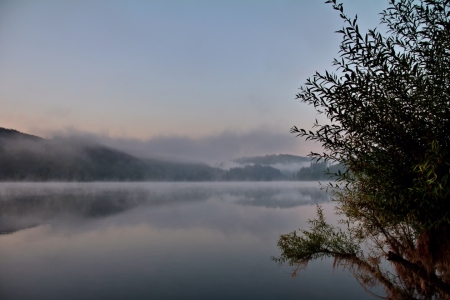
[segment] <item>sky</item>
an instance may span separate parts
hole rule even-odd
[[[282,153],[305,155],[319,146],[296,139],[288,130],[294,125],[308,130],[316,118],[324,120],[313,108],[294,99],[298,90],[315,71],[334,70],[331,63],[338,54],[341,37],[336,33],[343,25],[338,13],[322,0],[147,0],[0,0],[0,126],[49,138],[59,135],[79,135],[100,139],[112,145],[132,144],[136,147],[147,147],[156,156],[170,156],[182,158],[184,149],[186,158],[201,159],[200,147],[210,161],[242,156]],[[350,16],[358,15],[361,30],[378,26],[380,12],[387,7],[387,0],[345,0],[344,11]]]

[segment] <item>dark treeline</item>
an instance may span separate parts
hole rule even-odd
[[[339,172],[344,173],[344,167],[338,164],[332,165],[327,164],[329,163],[323,162],[313,162],[307,167],[302,167],[298,172],[293,175],[293,179],[296,180],[334,180],[335,176],[332,175]]]
[[[306,163],[310,161],[310,158],[300,156],[284,154],[278,155],[270,155],[250,157],[246,157],[234,159],[233,161],[242,164],[259,164],[263,165],[284,164]]]
[[[0,128],[0,181],[147,181],[257,181],[294,180],[325,180],[329,179],[324,173],[327,166],[320,164],[313,164],[309,167],[301,169],[298,173],[288,176],[269,164],[281,164],[305,162],[308,158],[291,155],[270,155],[259,157],[251,157],[234,160],[243,166],[226,170],[199,163],[186,163],[166,161],[151,159],[141,159],[120,151],[103,146],[71,139],[58,138],[50,140],[21,133],[15,130]]]
[[[245,181],[248,180],[264,181],[277,180],[287,180],[286,176],[282,174],[280,170],[277,169],[270,166],[265,166],[259,164],[255,165],[247,165],[243,168],[235,167],[237,168],[232,168],[228,171],[222,176],[223,180]]]

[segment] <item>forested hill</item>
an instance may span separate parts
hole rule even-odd
[[[0,143],[1,143],[3,139],[8,140],[14,139],[15,140],[29,140],[33,141],[44,140],[41,138],[36,136],[23,133],[20,132],[16,130],[3,128],[0,127]]]
[[[250,166],[244,169],[229,171],[199,163],[183,163],[148,159],[144,160],[118,150],[109,148],[98,144],[82,142],[64,138],[50,139],[44,139],[36,136],[30,135],[11,129],[0,128],[0,181],[48,181],[52,180],[61,181],[217,181],[221,180],[230,181],[255,180],[284,180],[289,179],[282,175],[279,170],[270,167]]]
[[[57,139],[49,140],[7,129],[0,128],[0,180],[7,181],[25,180],[36,181],[58,180],[81,181],[108,180],[143,180],[147,168],[145,163],[138,158],[122,152],[102,146],[76,142],[65,139]]]
[[[279,155],[267,155],[263,156],[245,157],[234,159],[233,161],[240,164],[258,164],[265,165],[286,164],[309,163],[311,158],[299,156],[286,154],[281,154]]]
[[[229,170],[200,163],[184,163],[158,160],[154,159],[141,159],[121,151],[90,142],[89,143],[66,138],[46,139],[24,133],[11,129],[0,128],[0,181],[261,181],[284,180],[307,180],[328,179],[319,175],[326,169],[324,167],[322,171],[315,167],[313,176],[308,172],[308,158],[291,155],[270,155],[258,157],[250,157],[235,159],[241,163]],[[294,168],[295,172],[288,170],[287,166]],[[299,166],[299,162],[305,165],[302,170]]]

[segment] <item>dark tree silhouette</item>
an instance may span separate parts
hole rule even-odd
[[[366,288],[379,283],[385,287],[387,299],[450,299],[450,157],[450,0],[390,0],[390,7],[381,13],[381,23],[389,30],[383,35],[377,30],[370,30],[364,35],[360,33],[356,18],[345,16],[342,4],[327,0],[340,15],[346,25],[338,32],[343,36],[338,59],[334,60],[337,72],[316,73],[301,89],[297,97],[301,101],[313,105],[319,113],[324,113],[331,122],[326,125],[314,124],[314,129],[310,131],[293,127],[292,132],[307,139],[318,141],[323,147],[324,153],[310,153],[315,159],[337,162],[345,166],[346,172],[336,174],[338,182],[330,185],[342,222],[348,225],[347,230],[327,224],[319,206],[317,219],[311,221],[311,228],[281,236],[278,244],[281,249],[281,256],[273,259],[281,263],[287,262],[301,268],[312,260],[325,257],[334,257],[336,265],[347,267]],[[396,275],[384,268],[386,259],[394,267]]]

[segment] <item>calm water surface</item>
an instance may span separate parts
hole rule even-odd
[[[315,215],[316,203],[322,204],[329,219],[333,220],[333,209],[328,196],[316,183],[282,182],[264,183],[0,183],[0,300],[39,299],[371,299],[347,271],[332,268],[332,261],[326,260],[315,262],[295,278],[291,278],[292,267],[278,265],[269,258],[280,253],[276,245],[279,235],[307,225],[307,220]]]

